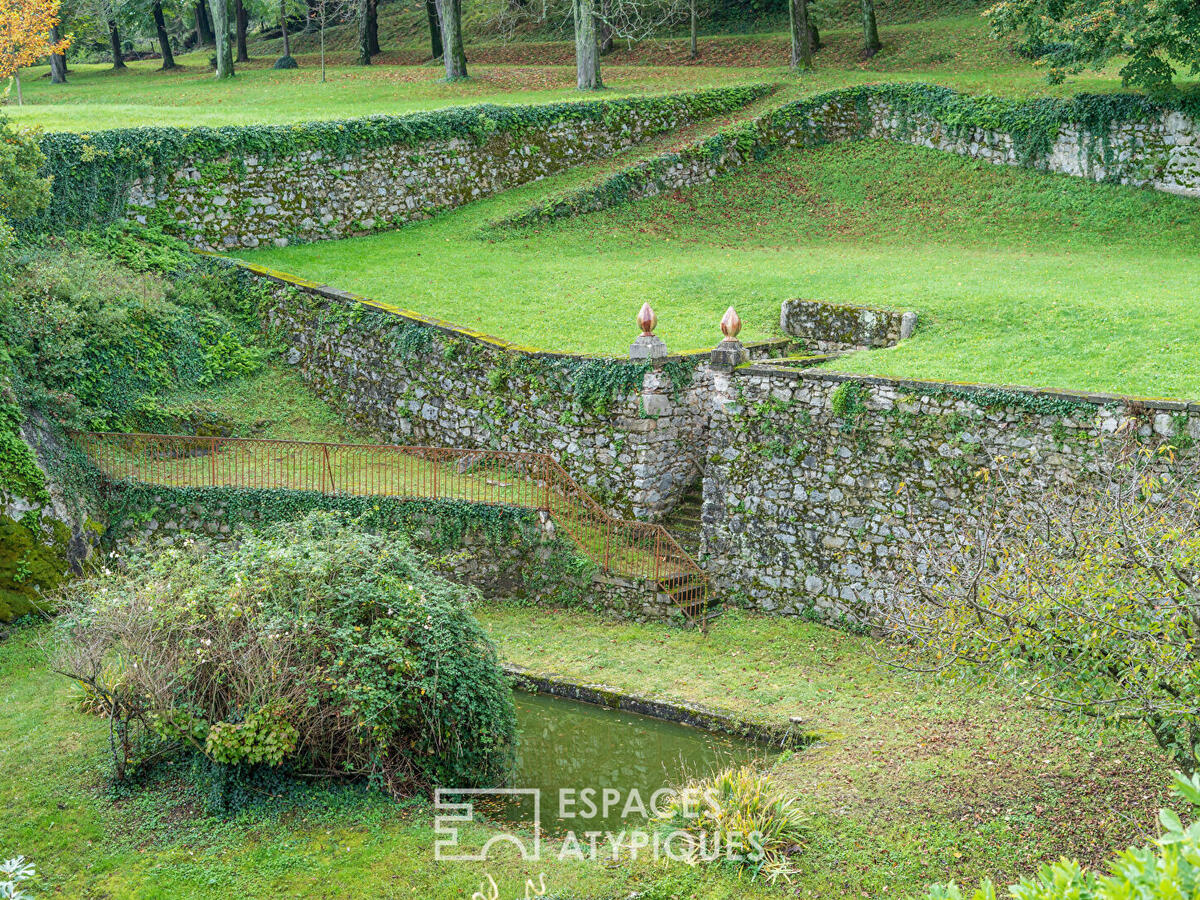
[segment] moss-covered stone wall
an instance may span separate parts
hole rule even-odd
[[[271,130],[259,142],[237,135],[213,135],[212,146],[238,143],[231,151],[215,157],[207,146],[196,145],[194,156],[156,165],[128,184],[125,216],[179,234],[198,248],[213,250],[335,238],[381,231],[606,156],[707,116],[728,112],[769,91],[768,86],[707,91],[678,97],[636,98],[511,109],[501,115],[495,107],[478,107],[474,120],[460,110],[420,114],[431,121],[422,129],[398,127],[404,123],[379,116],[379,136],[395,132],[393,139],[371,135],[371,119],[358,121],[346,132],[354,138],[289,143]]]
[[[1200,404],[1164,401],[1130,401],[1115,397],[846,376],[760,364],[718,378],[704,484],[702,560],[724,597],[773,613],[860,623],[871,621],[874,610],[904,600],[896,585],[899,556],[910,541],[949,542],[975,513],[985,472],[1001,458],[1028,473],[1023,483],[1031,499],[1053,484],[1080,484],[1116,462],[1132,440],[1171,442],[1180,453],[1195,453],[1200,439]]]
[[[577,356],[539,351],[254,266],[242,268],[268,285],[272,298],[266,322],[292,349],[289,357],[317,393],[339,407],[352,421],[397,444],[543,452],[551,454],[595,498],[617,515],[656,520],[667,514],[702,473],[711,379],[705,354],[672,357],[656,362]],[[751,353],[758,358],[781,352],[787,340],[753,344]]]

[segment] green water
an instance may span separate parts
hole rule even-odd
[[[510,786],[518,788],[541,788],[541,824],[544,834],[613,830],[643,824],[645,818],[636,807],[623,816],[625,804],[636,794],[647,808],[656,789],[682,784],[687,777],[712,773],[726,766],[766,756],[764,749],[739,739],[641,715],[617,711],[575,701],[517,691],[514,696],[520,734],[517,765]],[[502,809],[493,809],[492,816],[511,823],[527,822],[531,816],[527,803],[514,803]],[[562,798],[575,798],[576,817],[561,818]],[[604,814],[604,790],[619,792],[619,799]],[[584,790],[594,791],[594,815],[585,800]]]

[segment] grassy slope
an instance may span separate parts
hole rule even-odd
[[[544,671],[556,671],[637,691],[722,705],[752,716],[799,716],[826,735],[825,742],[779,765],[777,775],[814,817],[799,894],[823,898],[902,895],[932,880],[992,873],[1006,878],[1028,870],[1037,860],[1073,852],[1092,862],[1153,827],[1153,810],[1162,800],[1167,768],[1141,738],[1079,733],[985,692],[920,684],[878,665],[873,642],[809,624],[728,615],[707,638],[662,627],[617,624],[586,615],[494,606],[480,610],[485,623],[508,659]],[[205,818],[181,791],[162,785],[113,803],[100,786],[106,736],[103,723],[70,708],[70,689],[44,665],[37,644],[49,631],[43,625],[0,642],[0,852],[30,855],[41,873],[38,897],[462,897],[477,889],[484,867],[433,864],[431,814],[425,805],[402,807],[378,797],[321,792],[300,805],[283,801],[272,810],[230,819]],[[523,879],[542,868],[556,897],[622,897],[657,884],[655,897],[766,897],[772,894],[714,874],[697,882],[643,865],[628,868],[551,864],[532,867],[510,859],[485,867],[500,881],[504,896],[518,896]]]
[[[351,426],[334,408],[311,393],[296,369],[279,361],[267,366],[256,375],[224,382],[198,392],[185,392],[158,399],[162,406],[200,409],[217,413],[221,420],[233,425],[233,436],[347,443],[367,441],[368,437]]]
[[[915,338],[895,349],[853,356],[837,363],[858,372],[1200,398],[1193,348],[1200,342],[1200,274],[1193,262],[1200,245],[1200,205],[1191,199],[994,166],[883,142],[783,154],[707,186],[491,240],[477,237],[487,221],[586,175],[575,171],[385,235],[247,253],[253,260],[535,346],[563,350],[622,354],[634,335],[633,316],[644,299],[657,309],[662,337],[677,351],[713,345],[724,307],[736,304],[749,339],[776,335],[780,300],[791,296],[917,309],[924,318]]]

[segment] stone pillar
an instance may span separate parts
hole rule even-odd
[[[712,352],[710,360],[710,366],[714,371],[728,373],[741,364],[747,361],[749,356],[744,346],[737,338],[741,328],[741,322],[732,306],[727,309],[721,321],[720,326],[724,338]]]

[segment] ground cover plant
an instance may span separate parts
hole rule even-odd
[[[259,372],[273,348],[259,338],[253,296],[240,286],[235,272],[205,272],[179,242],[161,236],[158,244],[129,239],[125,229],[116,227],[84,239],[77,236],[25,251],[10,267],[11,285],[0,291],[0,332],[21,399],[63,423],[88,430],[157,430],[168,417],[155,398],[168,393],[205,388]]]
[[[251,260],[526,344],[563,351],[624,354],[636,331],[631,321],[643,300],[659,313],[659,333],[676,352],[715,346],[721,314],[732,303],[744,321],[743,340],[776,336],[781,299],[795,297],[918,310],[923,318],[915,337],[893,349],[844,357],[835,368],[869,374],[1045,386],[1158,396],[1200,396],[1189,350],[1200,338],[1192,308],[1197,285],[1194,265],[1200,208],[1192,199],[998,167],[923,149],[873,142],[782,153],[710,184],[575,219],[501,234],[486,226],[584,178],[585,170],[550,179],[381,236],[249,252]],[[391,259],[419,259],[419,267],[397,270]],[[512,310],[535,309],[537,315],[514,315]]]
[[[771,777],[803,810],[809,826],[793,889],[798,896],[839,897],[922,894],[933,879],[973,884],[985,876],[1004,884],[1065,853],[1096,869],[1113,851],[1153,835],[1155,811],[1165,804],[1170,771],[1156,747],[1134,736],[1071,727],[1052,716],[1023,708],[1002,692],[945,687],[899,675],[876,660],[874,640],[807,623],[729,614],[715,622],[708,638],[664,626],[618,623],[592,615],[485,603],[473,609],[506,661],[620,689],[732,709],[743,715],[779,721],[798,715],[823,741],[776,764]],[[532,867],[509,855],[489,865],[438,865],[432,861],[432,811],[420,802],[399,807],[377,794],[338,791],[289,796],[232,816],[210,816],[169,765],[162,779],[114,802],[104,785],[108,740],[105,720],[75,710],[71,685],[49,670],[43,648],[50,625],[27,625],[10,634],[0,646],[0,692],[7,714],[0,721],[0,807],[0,845],[17,848],[36,864],[41,885],[68,895],[105,891],[117,897],[157,891],[172,897],[318,893],[334,879],[345,896],[367,898],[396,893],[458,898],[478,889],[488,869],[508,896],[519,895]],[[722,871],[576,865],[569,862],[546,865],[547,883],[560,897],[622,897],[637,889],[653,897],[782,897],[776,889]]]

